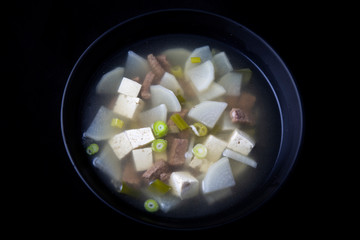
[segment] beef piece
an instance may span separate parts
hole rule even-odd
[[[166,57],[166,55],[159,55],[157,56],[156,57],[156,58],[165,71],[170,73],[171,71],[171,66]]]
[[[169,153],[168,159],[169,163],[169,165],[176,167],[181,166],[185,163],[185,154],[188,148],[188,139],[185,139],[175,138],[172,143]]]
[[[163,172],[165,173],[161,173],[160,176],[160,180],[164,182],[167,182],[169,179],[171,175],[171,172]]]
[[[239,108],[232,108],[230,112],[230,117],[233,123],[239,122],[240,123],[249,123],[250,121],[249,117],[248,116],[244,111]]]
[[[155,79],[154,83],[157,85],[163,76],[165,72],[165,71],[160,64],[156,58],[153,54],[149,54],[147,57],[148,62],[151,70],[155,75]]]
[[[178,132],[180,133],[177,133],[177,137],[183,139],[190,139],[190,138],[192,134],[191,129],[189,128],[181,131]]]
[[[150,87],[155,77],[155,74],[151,71],[149,71],[146,75],[145,77],[141,88],[140,95],[142,99],[150,99],[151,96],[150,91]]]
[[[162,174],[164,179],[165,177],[164,173],[165,174],[170,174],[170,169],[169,165],[166,161],[162,160],[160,160],[156,162],[147,170],[146,170],[142,176],[143,179],[148,183],[156,179],[161,179]]]

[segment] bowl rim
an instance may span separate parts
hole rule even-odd
[[[292,74],[284,62],[273,48],[261,37],[243,25],[227,17],[211,12],[202,10],[182,8],[171,8],[152,11],[140,14],[125,20],[115,25],[107,30],[95,39],[82,53],[74,65],[67,79],[63,92],[61,104],[60,118],[62,139],[68,156],[74,168],[81,179],[94,195],[112,209],[124,216],[137,222],[159,228],[168,229],[188,230],[203,229],[219,226],[238,220],[246,216],[260,207],[267,201],[277,192],[292,170],[297,159],[303,142],[303,128],[304,126],[302,101],[299,92]],[[279,186],[272,190],[269,195],[244,215],[209,225],[205,226],[196,226],[178,227],[162,225],[132,216],[123,212],[108,202],[89,184],[87,179],[83,175],[77,165],[67,141],[67,134],[65,131],[64,114],[66,102],[67,94],[69,90],[70,82],[73,81],[73,76],[79,66],[90,50],[97,46],[98,43],[106,36],[120,27],[129,23],[135,20],[158,14],[167,13],[170,12],[183,12],[204,14],[216,18],[222,19],[243,29],[258,41],[275,57],[290,80],[289,84],[294,88],[294,97],[299,105],[299,121],[298,125],[299,131],[299,139],[293,149],[293,158],[279,182]],[[282,132],[281,145],[284,144],[283,139],[283,134]],[[281,121],[283,121],[283,116],[281,116]],[[284,131],[282,122],[282,131]],[[282,114],[281,108],[280,110],[280,114]]]

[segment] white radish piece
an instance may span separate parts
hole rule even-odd
[[[212,82],[208,89],[198,94],[198,97],[200,101],[202,101],[211,100],[219,97],[224,95],[226,92],[226,91],[223,86],[214,82]]]
[[[181,106],[177,98],[174,93],[170,90],[160,85],[153,85],[150,87],[151,99],[151,103],[153,107],[157,106],[161,104],[165,104],[167,108],[168,112],[180,112],[181,110]]]
[[[124,76],[131,79],[135,77],[140,77],[140,79],[143,79],[145,76],[148,71],[149,73],[150,68],[146,59],[140,56],[132,51],[129,51],[125,65],[125,71]]]
[[[116,114],[112,111],[103,106],[101,106],[87,130],[85,131],[84,136],[92,139],[98,141],[108,139],[120,132],[121,132],[121,129],[112,127],[111,122],[113,118],[119,118],[119,115]]]
[[[229,72],[233,71],[233,68],[225,52],[221,52],[215,55],[214,55],[212,60],[214,65],[215,70],[215,74],[216,78],[222,77],[224,75]]]
[[[207,90],[210,85],[214,80],[215,79],[213,63],[209,60],[197,66],[192,68],[186,72],[186,75],[193,84],[197,91],[200,92]]]
[[[147,110],[143,112],[139,113],[139,119],[143,127],[149,127],[156,121],[160,120],[166,122],[167,114],[167,108],[165,104],[160,104],[160,105],[153,108]]]
[[[105,144],[102,149],[98,155],[93,161],[93,165],[106,175],[111,179],[115,179],[117,181],[121,181],[121,177],[122,173],[121,164],[120,162],[108,144]]]
[[[162,86],[174,92],[175,95],[179,95],[183,96],[184,94],[184,92],[182,88],[178,82],[175,76],[167,72],[166,71],[159,83]]]
[[[218,84],[222,85],[225,89],[226,91],[226,95],[233,96],[239,96],[240,94],[242,79],[242,73],[234,72],[230,72],[221,77],[221,78],[218,82]]]
[[[248,157],[237,152],[233,151],[229,149],[225,149],[223,153],[223,157],[224,156],[232,159],[243,163],[254,168],[258,167],[257,166],[257,162],[256,162],[252,159]]]
[[[208,45],[194,49],[193,51],[188,58],[185,63],[185,72],[186,72],[194,67],[195,67],[207,61],[212,59],[212,53]],[[192,57],[200,57],[201,62],[199,63],[192,63],[191,60]]]
[[[219,119],[226,108],[227,107],[227,103],[223,102],[211,101],[205,101],[196,105],[192,108],[190,110],[188,114],[188,118],[189,117],[204,124],[205,125],[210,128],[213,128]]]
[[[235,185],[235,181],[232,172],[228,157],[223,157],[211,165],[210,166],[202,182],[202,190],[204,194],[224,189],[231,187]]]
[[[120,67],[118,67],[104,74],[101,78],[96,87],[96,93],[99,94],[116,94],[124,74],[124,68]]]

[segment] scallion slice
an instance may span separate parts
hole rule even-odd
[[[200,159],[205,158],[207,154],[207,147],[206,149],[205,145],[201,144],[196,144],[192,150],[192,151],[195,156],[196,157]]]
[[[159,204],[153,199],[149,199],[145,201],[144,206],[146,210],[146,211],[151,212],[155,212],[159,210]]]
[[[157,139],[152,142],[152,150],[155,152],[162,152],[166,151],[167,147],[167,141],[163,139]]]
[[[121,128],[124,126],[124,123],[121,119],[117,118],[113,118],[111,122],[111,125],[112,127]]]
[[[182,79],[184,76],[184,74],[182,68],[179,66],[173,66],[175,67],[171,67],[170,71],[172,75],[173,74],[176,78],[178,78]]]
[[[191,125],[190,126],[190,127],[197,137],[198,136],[204,136],[206,135],[208,130],[207,131],[207,127],[203,124],[198,122]]]
[[[153,131],[156,138],[160,138],[164,136],[168,133],[168,128],[167,124],[163,121],[156,121],[152,126]]]
[[[163,195],[170,191],[172,189],[171,186],[168,185],[161,181],[162,180],[156,179],[149,184],[148,189],[150,191],[155,194],[159,195]]]
[[[90,144],[87,148],[86,151],[88,155],[93,155],[99,151],[99,146],[95,143]]]
[[[201,58],[199,57],[191,57],[190,59],[191,63],[201,63]]]
[[[174,113],[170,118],[181,131],[186,129],[190,127],[189,126],[185,121],[178,113]]]

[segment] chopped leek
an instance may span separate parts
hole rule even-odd
[[[178,78],[182,79],[184,76],[184,74],[182,68],[179,66],[173,66],[175,67],[171,67],[170,71],[172,75],[173,74],[176,78]]]
[[[201,58],[199,57],[191,57],[190,59],[191,63],[201,63]]]
[[[149,199],[145,201],[144,205],[145,209],[149,212],[155,212],[159,210],[159,204],[153,199]]]
[[[152,142],[152,150],[155,152],[162,152],[166,151],[167,145],[167,141],[163,139],[157,139]]]
[[[164,121],[156,121],[152,126],[153,131],[156,138],[160,138],[164,136],[168,133],[168,127]]]
[[[149,184],[148,189],[151,192],[158,195],[163,195],[170,191],[172,189],[171,186],[168,185],[161,181],[162,180],[156,179]]]
[[[113,118],[111,121],[111,125],[112,127],[121,128],[124,126],[124,121],[120,120],[122,119],[117,118]]]
[[[99,151],[99,146],[95,143],[90,144],[87,148],[86,151],[88,155],[93,155]]]
[[[180,94],[176,95],[176,96],[180,104],[183,105],[186,103],[186,99]]]
[[[178,113],[174,113],[170,118],[176,125],[181,131],[186,129],[190,127],[189,126],[185,121]]]
[[[197,137],[198,136],[205,136],[207,133],[207,127],[203,124],[198,122],[191,125],[190,126],[190,127]]]
[[[207,154],[207,147],[206,149],[205,145],[201,144],[196,144],[198,145],[195,145],[193,149],[192,150],[192,151],[195,156],[196,157],[200,159],[205,158]]]

